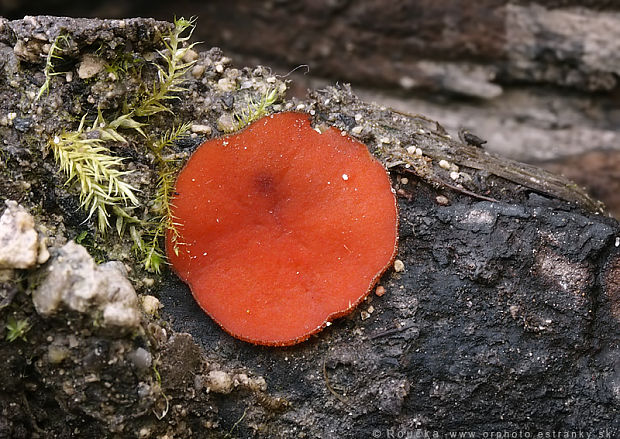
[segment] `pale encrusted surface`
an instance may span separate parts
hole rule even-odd
[[[39,241],[33,217],[21,206],[17,202],[7,199],[6,204],[7,208],[0,219],[0,269],[24,269],[32,267],[36,265],[39,251]]]
[[[48,275],[41,284],[33,293],[33,302],[38,313],[44,316],[50,316],[62,309],[92,314],[93,319],[97,319],[100,314],[103,318],[103,325],[110,327],[138,327],[140,320],[140,315],[137,296],[132,286],[126,277],[126,273],[121,263],[113,261],[97,266],[84,247],[71,241],[61,248],[47,269]]]

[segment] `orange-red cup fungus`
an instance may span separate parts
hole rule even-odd
[[[181,237],[175,253],[170,232],[167,237],[167,254],[174,270],[189,285],[196,300],[203,310],[231,335],[255,344],[284,346],[302,342],[333,319],[348,313],[366,296],[393,259],[396,251],[398,218],[396,202],[386,170],[368,151],[364,145],[331,127],[321,133],[312,128],[308,115],[290,112],[264,117],[237,134],[207,141],[196,150],[178,177],[173,211]]]

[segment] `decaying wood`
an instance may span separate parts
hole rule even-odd
[[[455,181],[450,178],[449,171],[439,166],[441,159],[469,170],[479,171],[499,177],[538,193],[561,199],[578,205],[594,212],[603,212],[603,205],[598,201],[593,199],[581,188],[571,181],[540,168],[511,160],[488,152],[482,148],[456,141],[449,136],[436,131],[436,122],[422,115],[412,115],[367,104],[354,97],[349,87],[345,86],[315,92],[311,95],[316,101],[315,107],[320,119],[324,115],[326,120],[346,131],[352,128],[342,121],[355,120],[355,114],[361,114],[368,127],[367,134],[363,139],[374,144],[374,151],[389,169],[403,165],[414,174],[432,184],[440,184],[454,189]],[[469,180],[459,178],[461,187],[456,190],[463,189],[479,197],[486,196]],[[411,147],[420,148],[423,156],[417,157],[406,150]],[[385,144],[382,139],[390,141]]]
[[[370,295],[354,312],[300,345],[284,348],[259,347],[229,337],[197,307],[187,286],[169,272],[158,278],[142,271],[128,244],[110,236],[109,257],[122,259],[139,294],[157,296],[164,306],[159,317],[144,314],[138,328],[129,334],[108,331],[86,315],[68,311],[46,319],[35,312],[30,294],[46,267],[1,282],[0,337],[0,437],[165,437],[343,438],[441,436],[452,431],[508,432],[512,435],[582,430],[603,438],[620,435],[620,345],[620,223],[597,213],[599,205],[570,183],[538,169],[509,161],[448,138],[428,117],[400,113],[358,100],[346,86],[311,92],[306,100],[281,102],[279,109],[298,108],[312,115],[315,123],[338,127],[361,140],[393,173],[393,186],[410,195],[400,199],[399,258],[405,271],[389,271],[379,280],[386,293]],[[152,29],[166,25],[143,19],[126,22],[32,17],[14,22],[0,21],[0,68],[0,115],[13,114],[11,124],[0,126],[3,158],[0,198],[14,198],[24,205],[49,234],[51,261],[57,261],[57,248],[90,228],[79,215],[77,195],[66,187],[43,144],[58,130],[72,126],[76,112],[93,104],[122,105],[124,89],[104,74],[96,80],[56,78],[49,95],[36,104],[28,97],[37,91],[42,79],[38,51],[60,29],[77,37],[70,59],[76,64],[93,49],[92,42],[129,42],[143,34],[153,38],[133,47],[136,56],[146,56],[159,47]],[[220,136],[222,116],[230,116],[244,89],[222,91],[217,81],[235,76],[241,81],[266,81],[265,69],[234,69],[216,48],[198,55],[205,68],[202,75],[187,76],[187,90],[173,107],[181,119],[197,122],[204,137]],[[139,136],[129,136],[129,145],[116,145],[136,172],[138,184],[148,185],[153,175]],[[26,341],[4,342],[6,321],[12,315],[28,319],[32,327]],[[194,149],[200,138],[174,146],[178,151]],[[149,122],[164,130],[170,120],[154,118]],[[98,243],[85,243],[95,255],[102,256]],[[413,173],[417,178],[403,179],[401,172]]]

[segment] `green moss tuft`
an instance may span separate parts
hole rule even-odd
[[[103,143],[114,135],[106,131],[101,131],[102,135],[98,138],[94,138],[84,135],[86,131],[93,132],[97,124],[88,130],[84,130],[84,115],[76,132],[64,132],[54,137],[50,143],[55,158],[61,169],[67,176],[66,185],[76,181],[80,189],[80,199],[81,205],[88,213],[88,218],[96,216],[99,230],[104,233],[110,225],[108,219],[113,208],[122,209],[129,205],[137,206],[139,202],[135,194],[136,189],[124,181],[124,177],[131,172],[119,170],[124,158],[112,156],[109,149]],[[121,135],[115,135],[116,138],[120,137],[124,141]]]
[[[175,28],[163,38],[165,49],[160,51],[160,63],[156,63],[157,79],[151,88],[147,90],[132,103],[125,105],[122,111],[111,120],[106,120],[100,108],[91,126],[86,126],[87,114],[83,115],[77,130],[63,132],[53,137],[49,143],[59,167],[67,176],[67,184],[74,184],[78,187],[81,205],[88,213],[88,221],[96,215],[98,231],[104,235],[111,227],[110,217],[116,217],[116,230],[121,236],[128,231],[136,249],[143,254],[144,265],[147,270],[159,272],[165,257],[159,244],[167,228],[171,229],[175,238],[179,237],[171,212],[170,199],[178,166],[177,161],[168,157],[165,150],[189,131],[190,124],[184,124],[170,130],[156,141],[152,141],[147,118],[161,112],[172,112],[167,103],[173,99],[178,99],[178,94],[186,90],[182,85],[185,75],[195,62],[183,62],[184,55],[197,44],[187,44],[195,26],[195,20],[181,18],[174,21]],[[113,154],[107,143],[127,143],[125,132],[134,131],[145,139],[150,151],[153,155],[159,178],[153,202],[153,216],[140,220],[131,213],[139,205],[138,190],[125,180],[132,172],[121,170],[124,159]],[[46,82],[39,92],[39,96],[49,89],[49,77],[57,74],[53,69],[53,60],[60,58],[61,42],[68,44],[68,37],[58,37],[49,52],[45,70]],[[120,69],[128,66],[125,56],[116,66]]]
[[[61,34],[55,38],[48,52],[44,69],[45,81],[41,87],[35,99],[36,102],[43,94],[48,92],[52,76],[64,74],[67,72],[55,72],[54,61],[62,59],[61,54],[69,45],[70,41],[68,35]]]
[[[11,316],[8,318],[6,326],[7,331],[6,336],[6,341],[12,342],[18,339],[22,339],[23,341],[27,341],[26,336],[27,332],[32,328],[28,320],[29,319],[20,319],[18,320]]]

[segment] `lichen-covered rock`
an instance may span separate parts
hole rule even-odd
[[[33,293],[33,302],[38,313],[44,316],[51,316],[61,309],[65,309],[82,313],[90,313],[95,320],[99,315],[103,315],[103,325],[107,327],[122,327],[133,328],[138,326],[140,322],[140,315],[137,296],[132,286],[126,277],[126,273],[122,264],[114,261],[99,265],[95,263],[84,247],[70,241],[62,247],[47,269],[48,275],[41,284]]]
[[[7,208],[0,219],[0,269],[25,269],[33,267],[39,262],[44,262],[46,251],[44,243],[40,244],[33,217],[20,205],[15,201],[7,200],[6,203]],[[38,260],[40,247],[41,249],[41,260]]]

